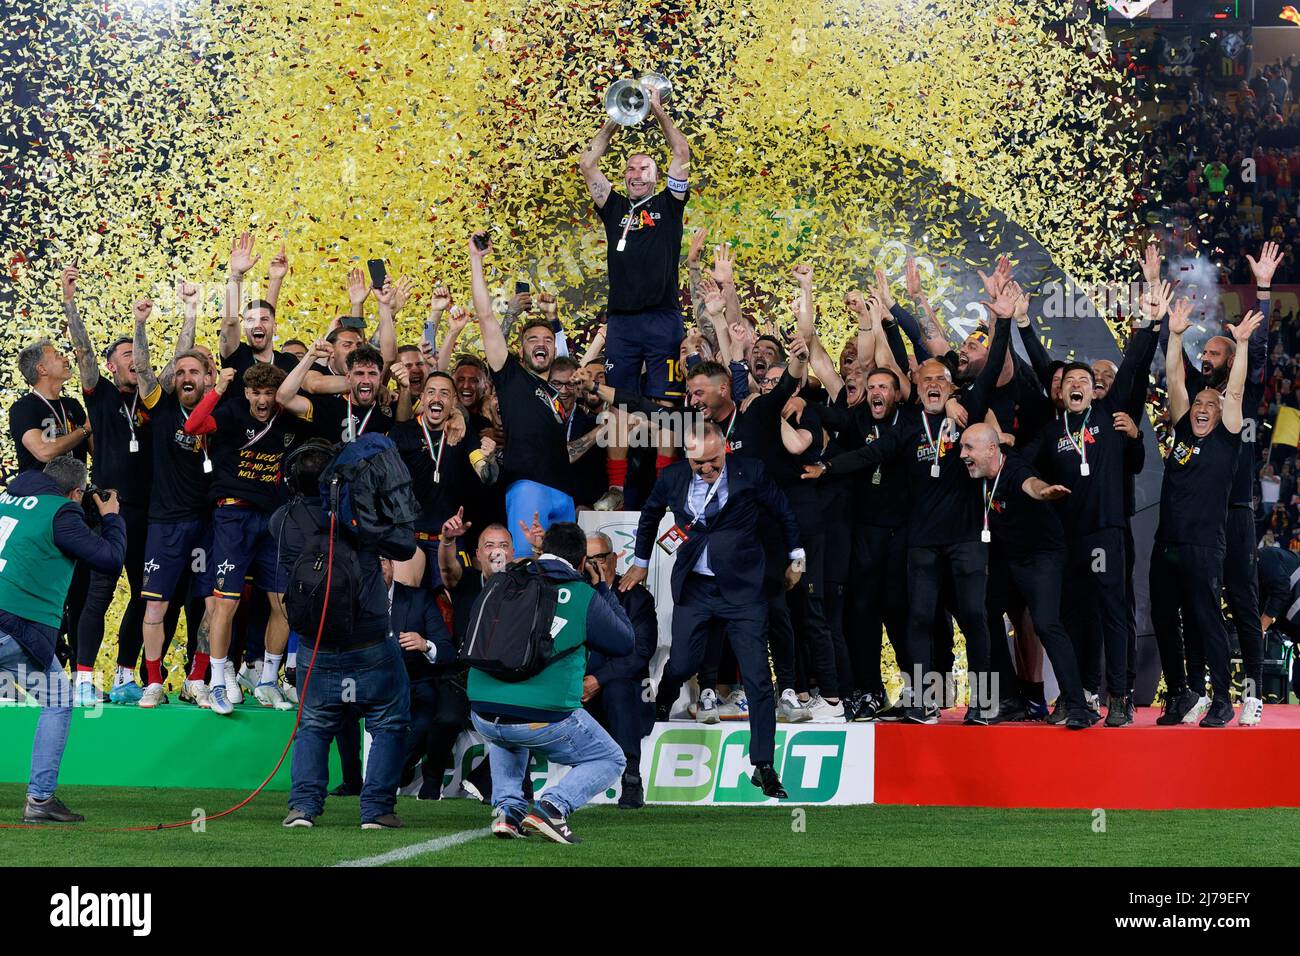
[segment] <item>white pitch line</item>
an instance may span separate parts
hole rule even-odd
[[[364,858],[336,863],[335,867],[366,867],[381,866],[426,854],[433,853],[489,835],[491,831],[489,827],[461,831],[423,842],[395,849],[382,854]]]

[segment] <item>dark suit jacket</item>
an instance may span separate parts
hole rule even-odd
[[[411,682],[430,680],[439,674],[454,669],[457,651],[447,631],[443,618],[431,591],[395,583],[391,611],[391,629],[394,637],[408,631],[417,633],[436,646],[436,664],[430,663],[425,655],[416,651],[403,651],[403,659]]]
[[[649,590],[642,585],[638,585],[626,592],[617,591],[619,577],[616,577],[614,591],[632,625],[634,633],[634,645],[631,653],[618,657],[610,657],[597,650],[591,650],[587,665],[587,674],[595,677],[602,687],[617,679],[643,680],[649,676],[649,663],[658,645],[658,627],[654,599]]]
[[[763,601],[764,552],[759,537],[759,521],[774,520],[779,523],[787,552],[800,547],[798,522],[784,494],[766,474],[761,460],[729,454],[726,458],[727,502],[711,521],[698,523],[688,531],[688,539],[677,551],[671,582],[673,600],[680,603],[683,584],[695,565],[706,541],[709,553],[709,565],[726,600],[734,604],[751,604]],[[648,560],[657,549],[658,525],[666,510],[671,509],[678,526],[685,529],[692,517],[685,506],[693,474],[688,461],[679,460],[665,469],[654,486],[640,516],[635,552],[637,558]]]

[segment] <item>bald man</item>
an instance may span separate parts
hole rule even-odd
[[[1034,630],[1052,663],[1061,691],[1056,704],[1070,730],[1088,729],[1099,716],[1086,706],[1074,651],[1060,619],[1060,598],[1066,560],[1064,532],[1051,502],[1070,494],[1063,485],[1051,485],[1037,477],[1023,459],[999,445],[999,435],[991,426],[981,423],[968,427],[961,437],[961,458],[971,478],[979,480],[984,502],[981,537],[990,545],[989,578],[986,603],[991,646],[1004,649],[992,657],[1004,660],[1001,686],[1015,687],[1015,675],[1009,669],[1003,614],[1017,622],[1027,607]]]

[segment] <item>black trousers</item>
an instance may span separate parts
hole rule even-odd
[[[654,725],[654,706],[643,698],[643,685],[640,678],[620,678],[601,685],[600,691],[584,706],[619,745],[626,758],[626,773],[641,776],[641,746],[643,738],[650,734]]]
[[[1248,506],[1234,505],[1228,508],[1226,531],[1226,546],[1223,577],[1227,601],[1242,654],[1244,673],[1250,695],[1258,697],[1262,679],[1263,635],[1259,625],[1260,615],[1258,593],[1256,537],[1253,510]]]
[[[1050,660],[1060,688],[1062,701],[1069,705],[1084,706],[1083,691],[1074,650],[1060,618],[1061,587],[1067,560],[1065,550],[1040,552],[1030,557],[1015,557],[1002,554],[994,547],[990,560],[987,605],[991,647],[1000,648],[1002,653],[993,655],[995,659],[1007,658],[999,666],[1001,697],[1007,697],[1017,686],[1014,670],[1005,671],[1010,657],[1006,649],[1006,634],[1002,624],[1003,613],[1011,615],[1013,622],[1020,620],[1020,612],[1027,609],[1036,635]]]
[[[767,649],[766,606],[758,601],[746,604],[733,603],[722,593],[714,577],[690,573],[683,585],[680,602],[674,607],[671,650],[658,691],[658,706],[668,707],[676,700],[682,684],[700,669],[712,622],[720,620],[725,623],[726,636],[737,659],[749,705],[751,737],[750,758],[752,763],[773,763],[775,742],[775,702]]]
[[[450,765],[456,741],[461,731],[470,726],[469,707],[463,684],[453,675],[447,675],[410,684],[411,709],[404,762],[404,768],[412,773],[416,764],[421,764],[422,780],[419,795],[421,799],[438,799],[441,794],[444,773]]]
[[[795,636],[796,658],[796,690],[802,693],[809,691],[812,684],[811,675],[815,673],[817,686],[821,696],[835,699],[841,696],[833,640],[826,618],[823,596],[824,535],[820,533],[801,533],[800,540],[806,555],[806,569],[799,581],[786,595]]]
[[[828,582],[824,586],[824,608],[834,650],[837,680],[841,694],[846,694],[855,688],[854,672],[848,647],[845,630],[847,611],[846,585],[842,582]]]
[[[784,580],[768,578],[764,582],[764,593],[767,605],[767,632],[773,669],[776,676],[779,691],[796,688],[797,683],[795,638]]]
[[[1136,607],[1136,589],[1131,583],[1134,579],[1136,555],[1135,542],[1132,531],[1131,516],[1126,517],[1124,529],[1126,580],[1129,584],[1127,596],[1127,679],[1124,691],[1124,696],[1130,696],[1134,693],[1138,658],[1136,642],[1137,632]]]
[[[946,545],[908,548],[909,602],[909,620],[908,639],[911,672],[904,675],[905,681],[914,687],[918,669],[923,681],[930,675],[932,665],[931,644],[936,618],[939,613],[944,576],[948,574],[953,589],[954,611],[966,640],[968,670],[971,674],[971,705],[988,706],[997,702],[985,700],[990,683],[990,649],[985,602],[987,579],[987,545],[974,541]],[[936,674],[942,687],[945,674]]]
[[[1129,686],[1128,580],[1123,529],[1107,528],[1068,540],[1062,617],[1074,647],[1083,685],[1086,690],[1097,694],[1101,684],[1099,640],[1104,651],[1106,683],[1113,693],[1125,692]]]
[[[890,528],[859,524],[855,526],[852,554],[853,575],[849,593],[850,613],[850,638],[848,642],[855,690],[884,695],[881,665],[883,632],[887,631],[901,672],[908,673],[911,669],[907,637],[908,616],[907,551],[906,527]]]
[[[1152,614],[1160,658],[1168,689],[1173,693],[1187,686],[1203,695],[1207,662],[1216,699],[1228,700],[1230,683],[1228,637],[1220,606],[1221,579],[1224,557],[1222,549],[1183,544],[1164,544],[1157,541],[1153,549],[1150,576]]]

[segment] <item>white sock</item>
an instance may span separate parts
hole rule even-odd
[[[77,671],[76,676],[76,681],[78,685],[83,684],[93,684],[94,672],[92,671]]]
[[[114,688],[130,682],[134,681],[135,677],[133,670],[119,664],[116,668],[114,683]]]
[[[226,682],[228,658],[219,658],[211,657],[209,661],[211,669],[211,687],[224,686]]]
[[[297,658],[297,654],[296,650],[288,653],[287,656],[286,667],[290,669],[296,669]]]
[[[275,684],[278,680],[278,676],[280,664],[283,659],[283,655],[277,654],[272,654],[268,652],[264,656],[263,664],[260,683],[267,684],[265,683]]]

